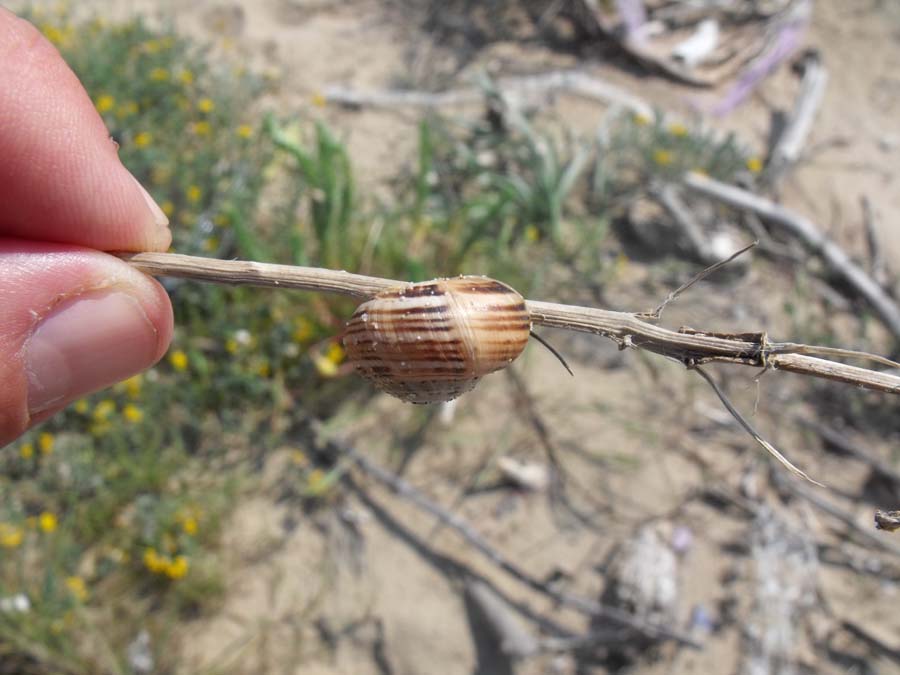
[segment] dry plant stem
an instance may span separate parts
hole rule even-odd
[[[842,278],[870,303],[874,310],[894,336],[900,342],[900,308],[875,281],[838,246],[827,238],[823,232],[811,221],[769,200],[747,191],[695,173],[684,175],[683,181],[686,186],[698,193],[726,204],[734,208],[757,214],[766,222],[779,227],[801,241],[810,250],[821,258],[831,273]]]
[[[525,302],[534,324],[602,335],[615,341],[621,348],[634,347],[669,356],[688,366],[711,362],[724,362],[783,370],[842,382],[882,392],[900,394],[900,377],[796,353],[801,345],[769,343],[763,334],[742,334],[722,336],[697,332],[676,332],[656,326],[631,313],[529,300]],[[348,295],[360,299],[367,299],[381,291],[401,285],[406,282],[353,274],[349,272],[244,261],[232,261],[165,253],[121,253],[119,257],[147,274],[187,278],[213,283],[299,289]]]

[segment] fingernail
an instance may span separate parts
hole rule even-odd
[[[152,213],[156,224],[161,227],[167,227],[169,223],[168,218],[146,189],[141,184],[133,175],[131,177],[140,190],[148,207]]]
[[[123,292],[116,291],[80,297],[57,310],[40,323],[26,345],[26,365],[29,384],[29,410],[32,415],[47,410],[131,376],[152,364],[156,357],[158,335],[137,299]]]

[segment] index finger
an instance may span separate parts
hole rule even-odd
[[[0,158],[0,234],[36,240],[75,244],[101,250],[165,250],[172,241],[166,216],[117,158],[116,146],[83,87],[57,51],[32,25],[0,7]]]

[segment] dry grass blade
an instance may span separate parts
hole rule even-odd
[[[693,368],[711,387],[729,412],[736,420],[753,438],[759,444],[772,456],[788,469],[792,473],[820,487],[825,487],[823,484],[813,479],[793,464],[769,442],[765,440],[735,407],[709,374],[704,371],[699,365]]]

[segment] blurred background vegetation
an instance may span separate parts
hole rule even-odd
[[[622,261],[619,247],[606,240],[610,227],[639,186],[692,169],[729,181],[740,175],[751,181],[761,163],[730,139],[715,140],[694,129],[623,113],[610,121],[605,138],[580,138],[557,122],[496,113],[505,102],[485,83],[485,115],[475,122],[427,115],[418,126],[418,152],[392,181],[392,199],[386,203],[358,189],[351,156],[322,114],[302,116],[249,104],[265,92],[268,83],[240,65],[211,58],[207,47],[140,18],[112,25],[100,17],[75,23],[67,12],[33,12],[25,15],[59,48],[86,88],[120,148],[122,161],[151,192],[173,223],[175,251],[188,254],[321,266],[407,280],[471,273],[500,277],[526,294],[565,296],[564,288],[602,285]],[[165,280],[176,311],[177,335],[167,358],[155,368],[74,405],[0,455],[0,655],[16,672],[131,673],[127,649],[139,629],[152,629],[159,673],[172,664],[168,641],[177,638],[179,622],[215,608],[225,589],[216,553],[228,509],[253,480],[255,463],[266,448],[290,446],[292,424],[310,415],[326,420],[364,403],[372,392],[346,369],[338,336],[353,306],[345,300],[300,293],[279,293]],[[332,467],[318,466],[306,447],[292,447],[291,474],[311,508],[327,506],[336,486]]]

